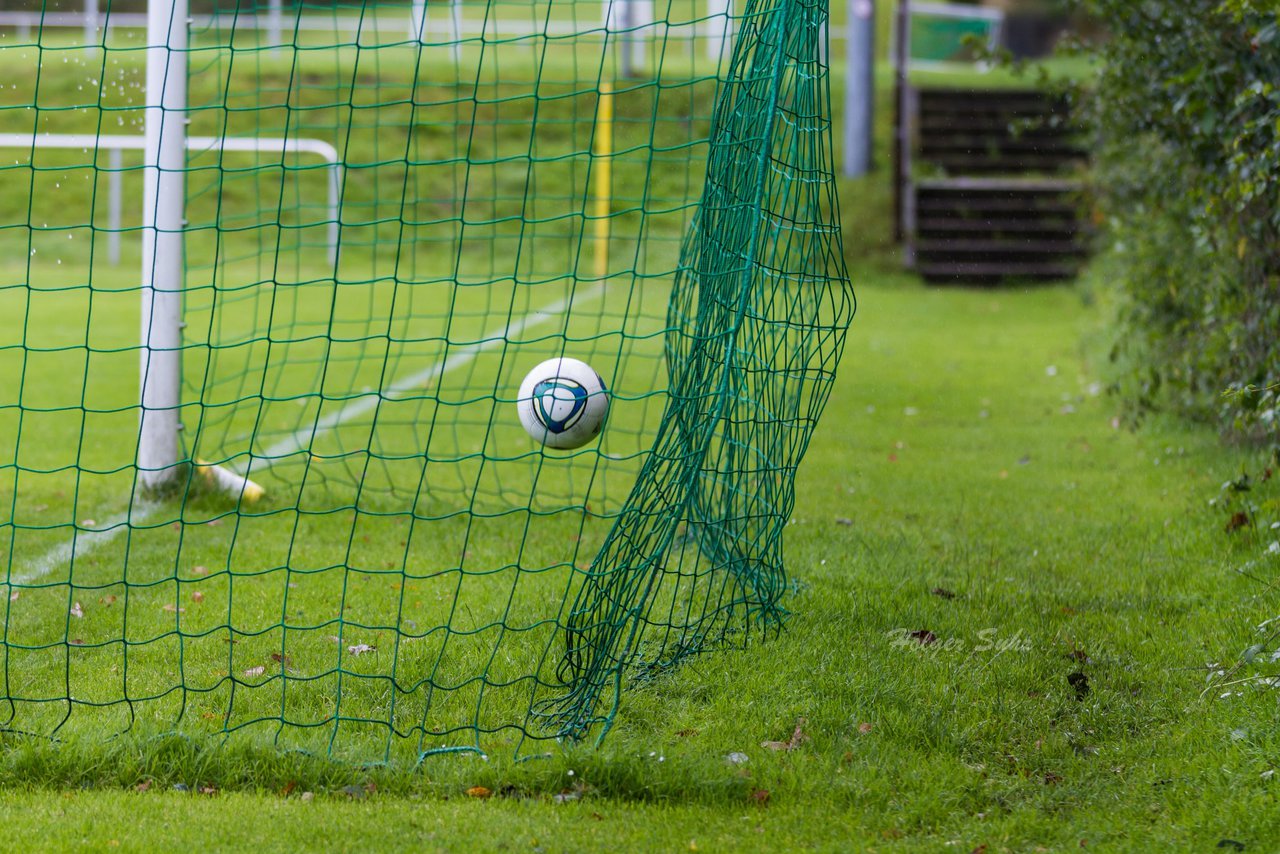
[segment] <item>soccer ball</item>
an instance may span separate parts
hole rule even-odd
[[[538,365],[526,375],[520,387],[517,408],[522,425],[533,438],[552,448],[571,449],[583,446],[600,434],[609,409],[608,389],[599,374],[583,361],[566,357],[547,360]]]

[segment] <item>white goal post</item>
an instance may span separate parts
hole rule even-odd
[[[148,5],[144,169],[144,198],[141,290],[141,360],[140,427],[137,461],[139,484],[145,493],[161,491],[180,477],[181,296],[184,285],[183,233],[185,225],[185,190],[188,46],[188,0],[152,0]]]
[[[316,156],[325,162],[328,170],[326,207],[327,245],[329,263],[337,263],[339,241],[339,214],[343,167],[337,149],[323,140],[312,138],[242,137],[219,137],[193,136],[186,139],[187,151],[208,151],[272,153]],[[127,150],[146,150],[146,136],[42,133],[0,133],[0,148],[33,149],[103,149],[114,155]],[[120,176],[122,166],[117,155],[110,159],[108,182],[108,233],[110,263],[118,263],[122,194]]]

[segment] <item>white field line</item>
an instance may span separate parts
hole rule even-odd
[[[374,409],[381,401],[420,387],[452,371],[471,363],[482,353],[502,345],[510,338],[561,316],[571,306],[598,299],[605,292],[602,281],[588,289],[538,310],[489,333],[481,340],[456,348],[456,352],[428,368],[393,382],[384,393],[371,393],[350,403],[334,414],[318,421],[312,427],[299,430],[269,448],[248,465],[235,467],[237,474],[246,475],[257,462],[259,471],[268,469],[281,459],[302,450],[310,440]],[[18,576],[10,576],[7,584],[29,584],[113,541],[121,532],[147,523],[166,506],[160,503],[142,502],[113,517],[94,530],[75,532],[70,541],[61,543],[28,565],[28,572]]]

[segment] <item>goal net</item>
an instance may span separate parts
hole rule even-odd
[[[363,759],[396,758],[604,734],[629,683],[704,650],[774,633],[784,617],[781,536],[793,503],[793,477],[829,392],[853,304],[843,263],[831,159],[825,3],[773,0],[707,7],[692,0],[459,0],[399,5],[348,0],[289,3],[111,0],[89,15],[80,1],[33,0],[0,20],[0,388],[0,728],[35,734],[151,730],[242,736]],[[611,409],[600,439],[572,451],[548,449],[523,429],[515,409],[523,375],[553,356],[584,360],[607,382]]]

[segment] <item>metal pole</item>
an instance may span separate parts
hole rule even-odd
[[[179,434],[181,318],[181,297],[184,284],[183,231],[185,226],[184,197],[188,23],[188,0],[151,0],[148,8],[141,303],[141,405],[138,462],[140,484],[144,491],[160,491],[181,475]]]
[[[633,36],[631,31],[634,0],[615,0],[615,5],[618,11],[618,18],[616,25],[621,32],[620,45],[620,74],[622,78],[628,79],[632,76],[633,68],[632,42]]]
[[[706,23],[708,40],[707,45],[708,58],[719,62],[723,55],[726,42],[731,41],[733,33],[733,21],[731,15],[730,0],[708,0],[708,19]]]
[[[901,242],[905,238],[904,219],[904,195],[906,191],[907,169],[906,165],[908,152],[906,147],[909,143],[906,127],[908,119],[907,113],[909,52],[910,0],[900,0],[896,22],[894,54],[895,70],[895,120],[894,125],[893,164],[894,233],[896,241]]]
[[[410,38],[420,42],[424,40],[427,34],[427,9],[426,0],[415,0],[412,4],[412,15],[410,25]]]
[[[85,6],[83,30],[84,34],[83,38],[85,46],[96,44],[98,40],[97,36],[98,22],[98,0],[85,0]]]
[[[452,0],[450,10],[452,55],[455,64],[460,64],[462,57],[462,25],[463,13],[461,0]]]
[[[632,56],[631,63],[634,69],[643,69],[646,63],[646,34],[653,17],[653,5],[652,0],[627,0],[629,38]]]
[[[112,266],[120,264],[122,206],[122,156],[120,148],[111,148],[108,153],[109,172],[108,177],[108,260]]]
[[[340,234],[340,221],[341,215],[340,208],[342,173],[342,166],[336,160],[329,168],[328,208],[329,222],[328,230],[329,262],[336,268],[338,257]]]
[[[867,174],[872,166],[874,83],[874,0],[849,0],[846,36],[846,53],[847,63],[846,76],[843,175],[850,178]]]
[[[271,46],[272,55],[278,55],[279,47],[282,43],[282,0],[270,0],[268,16],[268,41]],[[160,0],[152,0],[153,3]]]

